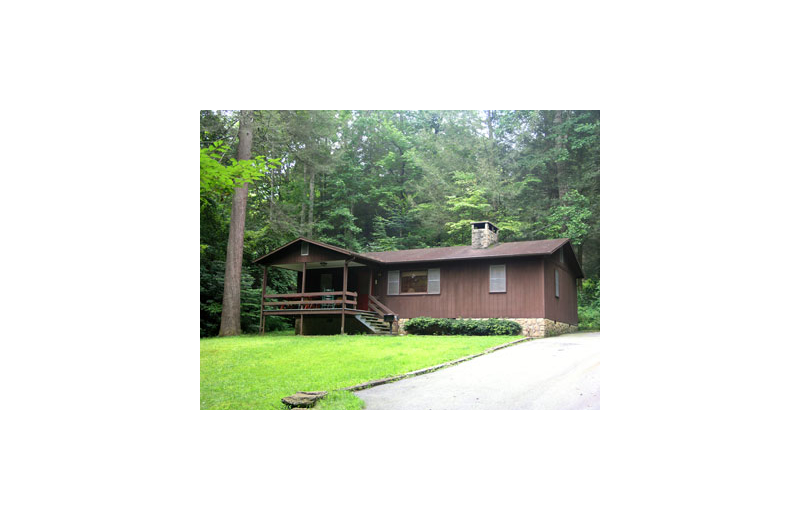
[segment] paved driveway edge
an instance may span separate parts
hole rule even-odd
[[[370,381],[349,387],[338,389],[338,391],[359,391],[376,386],[393,382],[404,379],[429,373],[467,361],[522,342],[533,340],[535,338],[525,337],[520,339],[496,346],[488,348],[482,352],[467,356],[451,361],[399,375],[377,380]]]

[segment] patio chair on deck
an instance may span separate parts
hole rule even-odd
[[[334,295],[324,295],[320,298],[323,300],[333,300],[335,299]],[[335,308],[335,305],[332,303],[328,304],[322,304],[321,307],[326,309]],[[333,292],[333,289],[325,289],[324,292]]]

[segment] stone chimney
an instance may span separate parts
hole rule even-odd
[[[488,221],[472,222],[472,248],[477,248],[481,249],[490,247],[498,242],[498,228]]]

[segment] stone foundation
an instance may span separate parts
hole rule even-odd
[[[522,328],[522,334],[529,337],[534,337],[538,338],[558,335],[578,331],[578,326],[543,318],[499,318],[510,321],[514,321],[520,324]],[[406,334],[405,324],[409,319],[399,318],[399,334]],[[487,318],[472,318],[475,319],[489,319]]]

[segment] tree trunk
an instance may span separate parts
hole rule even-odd
[[[565,162],[557,158],[556,162],[557,176],[556,180],[559,199],[563,199],[568,190],[566,175],[566,166]],[[555,131],[557,132],[556,143],[557,154],[559,157],[564,149],[564,135],[561,126],[563,122],[563,116],[562,111],[558,110],[555,113],[554,123],[556,127]]]
[[[270,182],[269,205],[269,221],[271,225],[273,221],[274,211],[274,172],[270,168],[269,172]]]
[[[300,227],[300,231],[303,236],[307,235],[306,234],[306,206],[305,199],[301,196]],[[307,178],[307,170],[305,162],[303,162],[303,186],[305,186]]]
[[[241,335],[241,282],[243,251],[243,245],[248,187],[246,182],[242,187],[235,189],[232,204],[228,243],[227,247],[221,323],[219,335],[224,336]],[[251,159],[251,154],[253,127],[253,111],[240,111],[239,141],[237,155],[239,161]]]
[[[491,143],[494,139],[493,128],[493,112],[495,111],[487,110],[487,120],[488,134],[489,140]]]
[[[308,227],[308,238],[313,239],[314,223],[314,208],[315,186],[315,171],[313,167],[311,167],[311,171],[309,177],[309,204]]]

